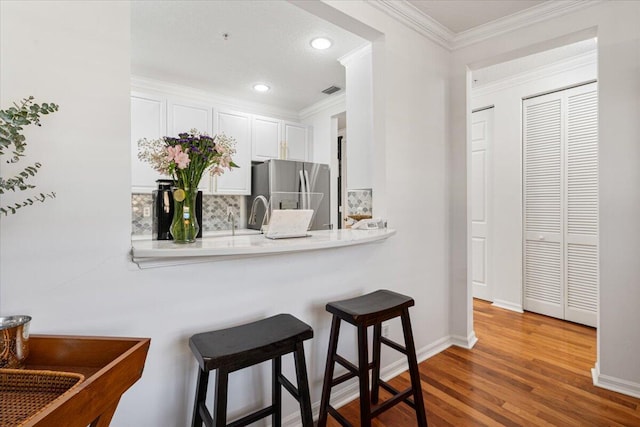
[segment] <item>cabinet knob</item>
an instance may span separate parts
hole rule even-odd
[[[539,240],[545,240],[545,236],[543,235],[539,235]]]

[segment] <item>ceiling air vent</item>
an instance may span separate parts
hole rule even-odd
[[[336,86],[331,86],[322,91],[322,93],[329,95],[341,90],[342,89]]]

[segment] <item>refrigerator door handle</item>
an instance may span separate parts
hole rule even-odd
[[[306,194],[307,200],[306,205],[307,205],[306,209],[311,209],[311,187],[308,173],[306,169],[305,168],[304,172],[306,183]]]
[[[306,207],[307,201],[307,197],[306,193],[307,193],[306,185],[306,181],[302,170],[300,170],[299,173],[300,180],[302,193],[302,209],[307,209],[307,205]]]

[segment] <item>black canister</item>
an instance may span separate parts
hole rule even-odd
[[[152,204],[153,208],[152,225],[152,240],[173,240],[170,232],[170,228],[173,217],[173,197],[172,193],[174,184],[174,180],[165,179],[161,179],[156,181],[158,185],[158,189],[153,191]],[[200,228],[196,238],[201,238],[203,229],[202,216],[202,191],[198,191],[196,199],[196,217]]]

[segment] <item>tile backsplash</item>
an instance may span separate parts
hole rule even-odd
[[[243,222],[240,216],[244,211],[244,196],[229,196],[203,195],[203,201],[202,224],[204,232],[231,229],[231,224],[227,219],[227,211],[228,207],[232,207],[236,215],[236,224],[240,224]],[[132,235],[151,235],[152,231],[152,194],[133,193],[132,196]]]
[[[347,214],[350,215],[359,214],[372,215],[372,189],[354,189],[352,190],[347,190]]]

